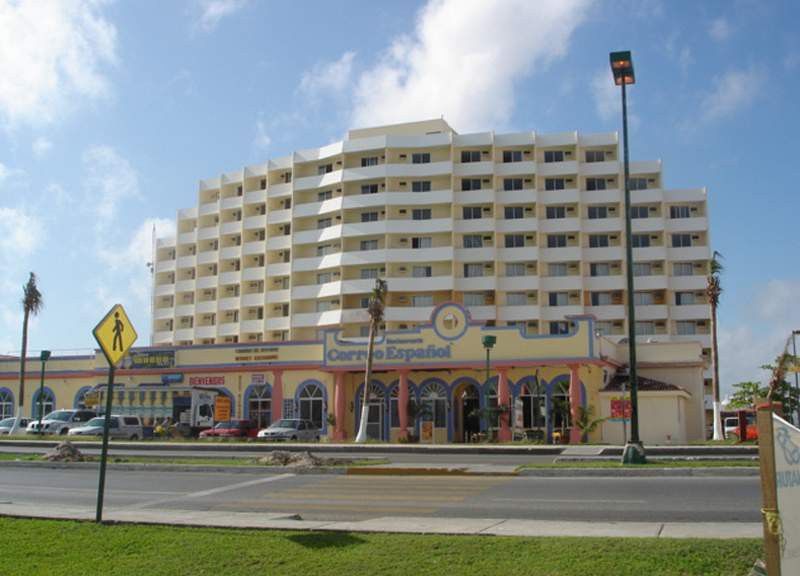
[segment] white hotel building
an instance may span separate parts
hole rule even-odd
[[[196,206],[178,212],[177,237],[157,239],[154,278],[153,345],[184,345],[317,339],[325,328],[340,327],[353,337],[367,334],[366,301],[377,276],[388,280],[387,330],[410,329],[429,320],[433,307],[448,300],[463,303],[474,320],[499,326],[520,325],[533,334],[558,334],[570,329],[566,316],[589,313],[597,317],[595,328],[616,341],[626,336],[624,220],[621,153],[617,134],[457,133],[442,119],[350,131],[347,139],[200,181]],[[705,189],[666,189],[659,160],[631,162],[636,329],[643,340],[698,340],[708,350],[710,310],[704,292],[711,254]]]

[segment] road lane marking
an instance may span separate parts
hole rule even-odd
[[[517,502],[523,503],[527,502],[550,503],[586,504],[647,504],[647,500],[626,500],[604,499],[570,499],[548,498],[505,498],[501,497],[495,498],[490,497],[489,500],[494,501]]]

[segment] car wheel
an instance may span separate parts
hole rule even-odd
[[[132,441],[136,441],[139,440],[139,436],[137,434],[133,434],[130,436],[130,440]]]
[[[315,441],[319,442],[320,441],[320,437],[318,434],[315,438]]]
[[[291,438],[292,441],[296,441],[297,440],[297,436],[295,435],[294,434]]]
[[[63,428],[59,431],[59,435],[67,435],[69,430],[68,428]]]

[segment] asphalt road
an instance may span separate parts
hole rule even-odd
[[[295,513],[308,520],[361,520],[390,516],[418,516],[589,521],[730,522],[758,522],[760,502],[758,477],[732,478],[596,478],[350,476],[336,475],[251,474],[179,472],[164,473],[120,471],[110,470],[107,477],[106,504],[110,509],[160,509]],[[4,502],[37,506],[93,506],[96,498],[97,470],[39,469],[5,467],[0,470],[0,510]]]

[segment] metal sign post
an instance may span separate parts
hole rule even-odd
[[[106,315],[93,330],[93,335],[100,346],[109,364],[109,369],[106,406],[104,417],[103,434],[96,511],[96,522],[101,524],[102,518],[108,445],[111,415],[113,402],[113,385],[116,365],[126,354],[137,338],[137,334],[122,305],[116,304]]]

